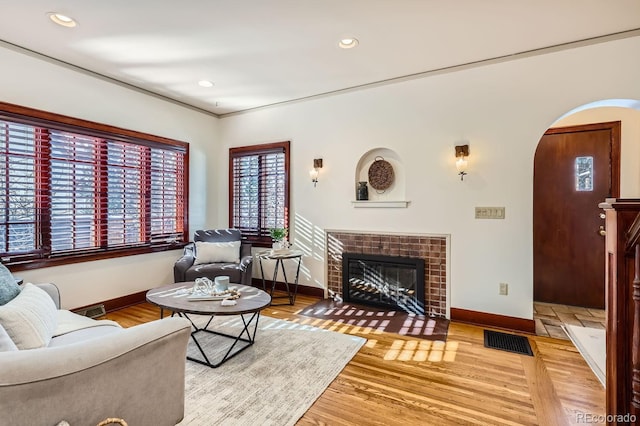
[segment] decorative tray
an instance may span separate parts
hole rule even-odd
[[[194,294],[189,294],[191,295],[187,296],[187,300],[192,301],[211,301],[222,300],[231,296],[229,294],[219,295]]]

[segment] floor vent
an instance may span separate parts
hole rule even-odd
[[[97,305],[91,306],[75,311],[75,313],[92,318],[95,318],[100,317],[106,314],[106,312],[103,304],[99,304]]]
[[[488,330],[484,330],[484,343],[485,347],[495,349],[526,355],[533,356],[533,353],[527,337]]]

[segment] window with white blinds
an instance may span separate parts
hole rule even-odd
[[[0,103],[0,126],[0,258],[6,264],[38,266],[42,264],[71,262],[168,249],[187,241],[187,208],[188,144],[72,118],[74,123],[83,122],[88,127],[70,126],[67,117]],[[15,109],[32,115],[16,114]],[[52,117],[62,119],[58,124]]]
[[[288,227],[289,201],[289,152],[290,142],[276,143],[235,148],[231,148],[229,152],[230,162],[230,188],[229,192],[230,218],[230,226],[241,230],[242,234],[250,241],[257,245],[270,245],[269,229],[276,227]]]

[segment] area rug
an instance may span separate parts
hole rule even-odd
[[[601,383],[604,387],[606,382],[606,333],[605,329],[600,329],[575,326],[564,323],[563,328],[571,340]]]
[[[302,310],[299,314],[311,317],[331,320],[355,327],[368,328],[373,330],[399,334],[405,336],[415,337],[430,340],[446,340],[450,320],[443,318],[436,318],[399,311],[393,311],[367,306],[344,302],[336,302],[330,299],[324,299]]]
[[[337,376],[367,340],[362,338],[280,320],[261,315],[254,345],[215,369],[190,361],[186,361],[186,383],[185,418],[179,425],[183,426],[204,425],[272,425],[276,426],[294,425]],[[221,346],[227,346],[229,342],[218,336],[199,332],[198,339],[208,355],[220,355]],[[208,329],[237,334],[242,327],[240,317],[216,317]],[[191,356],[200,357],[190,339],[188,352]],[[201,325],[204,318],[194,316]]]

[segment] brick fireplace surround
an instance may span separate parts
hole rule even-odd
[[[345,231],[326,231],[327,261],[327,289],[335,293],[342,294],[342,252],[423,258],[425,261],[425,312],[430,316],[446,318],[447,286],[447,237],[439,235],[420,235],[388,234]]]

